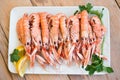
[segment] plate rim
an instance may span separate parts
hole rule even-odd
[[[10,17],[9,21],[10,19],[9,24],[9,38],[8,51],[8,70],[12,73],[18,73],[13,71],[10,69],[9,61],[10,63],[11,61],[10,60],[10,56],[9,58],[10,54],[9,50],[10,44],[10,40],[11,34],[10,36],[11,32],[10,34],[11,28],[11,16],[13,12],[17,9],[24,8],[56,8],[54,7],[60,8],[58,7],[63,8],[67,7],[65,8],[76,7],[76,8],[79,6],[17,6],[19,7],[15,7],[11,9],[10,13]],[[109,32],[108,35],[109,33],[108,37],[109,35],[109,43],[108,41],[109,45],[110,45],[110,16],[109,9],[103,6],[94,6],[94,8],[98,7],[99,8],[105,8],[107,12],[106,14],[108,14],[108,25],[109,29],[108,27],[109,31],[108,29]],[[93,75],[99,75],[108,74],[106,73],[101,73],[103,74],[99,73],[101,74],[98,73]],[[111,65],[111,58],[110,53],[109,54],[110,62],[110,67]],[[87,74],[83,73],[84,74],[74,74],[77,75],[88,75],[88,72]],[[25,73],[28,74],[37,74],[35,73]],[[40,74],[47,74],[45,73],[37,73]],[[110,46],[109,47],[109,52],[110,52]],[[56,74],[61,74],[61,73],[55,73]],[[71,73],[71,75],[75,75],[73,74]],[[63,72],[62,75],[63,74],[64,74]],[[50,74],[51,74],[51,73],[50,72]],[[54,74],[54,73],[53,73],[53,74]]]

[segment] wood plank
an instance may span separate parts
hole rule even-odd
[[[52,80],[69,80],[69,78],[65,75],[33,75],[35,76],[31,75],[33,76],[31,79],[31,76],[27,76],[26,74],[27,78],[25,79],[30,80],[49,80],[47,79]]]
[[[7,60],[8,56],[7,51],[8,42],[5,34],[3,31],[3,29],[1,25],[0,23],[0,48],[1,54],[3,57],[5,61],[6,66],[8,61]]]
[[[13,80],[26,80],[26,79],[25,75],[24,77],[21,77],[17,74],[12,74]]]
[[[95,76],[83,75],[72,75],[70,76],[71,80],[80,80],[78,79],[85,80],[99,80],[103,79],[106,80],[110,80],[108,79],[107,79],[106,75],[101,75],[97,76],[93,75]]]
[[[4,80],[3,77],[5,77],[9,75],[11,75],[12,79],[13,80],[18,80],[16,79],[22,80],[26,80],[22,78],[15,74],[10,73],[8,69],[8,51],[7,53],[8,49],[7,46],[8,48],[8,42],[6,37],[4,36],[6,36],[4,32],[3,31],[2,26],[0,26],[0,44],[1,42],[0,47],[0,55],[3,57],[1,58],[0,59],[1,62],[3,58],[4,60],[5,61],[0,64],[5,65],[4,68],[0,68],[0,71],[4,71],[4,73],[7,73],[1,76],[0,77],[1,78],[3,79],[0,79],[0,80]],[[4,79],[7,80],[9,79]],[[8,76],[8,78],[9,78],[9,77]],[[10,77],[10,79],[11,79],[11,78]]]
[[[8,70],[3,58],[1,54],[1,51],[0,54],[0,65],[1,63],[0,68],[0,74],[1,72],[0,76],[0,80],[12,80],[12,77],[9,71]]]
[[[2,54],[5,61],[4,65],[5,63],[7,65],[8,61],[8,52],[7,54],[8,48],[8,43],[9,29],[9,21],[10,11],[13,7],[20,6],[27,6],[32,4],[30,2],[26,0],[27,1],[21,0],[16,0],[18,1],[12,0],[13,1],[5,0],[0,1],[3,3],[0,3],[0,8],[1,6],[0,11],[0,15],[3,15],[1,16],[0,17],[0,41],[1,45],[0,46],[1,54]],[[25,80],[25,76],[24,78],[22,78],[17,74],[8,73],[11,74],[12,74],[12,78],[14,78],[11,80]],[[6,68],[5,70],[8,70],[7,66]],[[6,75],[2,76],[5,77],[6,77]],[[6,7],[6,5],[8,6],[10,7]],[[8,80],[10,79],[6,79],[4,80]],[[5,79],[0,79],[3,80]]]
[[[40,6],[67,6],[71,5],[69,6],[73,5],[77,5],[77,1],[78,2],[82,3],[82,1],[76,0],[75,1],[71,0],[31,0],[31,2],[35,7],[35,5]],[[87,0],[87,2],[88,2],[88,1]]]
[[[120,9],[120,0],[115,0],[117,4],[119,7]]]
[[[0,17],[0,22],[3,27],[3,29],[8,39],[9,33],[9,27],[10,13],[11,9],[17,6],[30,6],[31,4],[29,0],[10,0],[12,1],[8,0],[1,0],[0,7],[0,15],[3,15],[1,16]],[[9,7],[8,8],[8,6],[9,6]]]

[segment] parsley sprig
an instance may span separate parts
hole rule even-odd
[[[93,7],[91,4],[92,3],[89,3],[85,5],[79,5],[79,10],[76,10],[74,14],[74,15],[84,10],[87,10],[88,14],[90,12]]]
[[[103,13],[104,7],[101,12],[97,10],[92,10],[93,6],[91,3],[87,3],[86,5],[79,5],[79,10],[76,10],[74,14],[74,15],[84,10],[86,10],[89,14],[93,14],[98,16],[100,18],[101,22],[103,20],[101,20],[103,16]]]
[[[79,5],[79,9],[80,11],[87,10],[88,14],[90,12],[93,7],[91,4],[92,3],[88,3],[85,5]]]
[[[11,62],[15,62],[13,61],[17,62],[20,58],[20,57],[18,53],[20,52],[16,49],[15,48],[12,54],[10,54],[10,56]]]
[[[89,71],[89,75],[93,75],[96,70],[96,72],[100,72],[104,71],[110,73],[114,72],[112,68],[111,67],[107,67],[103,65],[103,59],[102,59],[98,56],[94,54],[92,56],[92,61],[91,65],[86,65],[88,66],[84,69],[87,71]]]
[[[103,11],[104,9],[103,7],[101,11],[96,10],[92,10],[88,13],[93,14],[94,14],[98,16],[101,21],[102,24]]]

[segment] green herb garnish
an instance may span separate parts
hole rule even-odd
[[[79,7],[80,11],[87,10],[88,14],[90,12],[93,7],[91,4],[92,3],[88,3],[85,5],[79,5]]]
[[[92,61],[91,65],[86,65],[88,66],[84,69],[87,71],[89,71],[89,75],[93,75],[96,70],[96,72],[100,72],[104,71],[110,73],[114,72],[112,68],[110,67],[105,67],[103,64],[103,60],[98,56],[94,54],[92,56]]]
[[[103,70],[109,73],[110,73],[114,72],[112,68],[110,67],[103,67]]]
[[[12,54],[10,54],[10,56],[11,62],[15,62],[13,61],[17,62],[20,58],[19,54],[18,56],[19,51],[16,49],[15,48]]]
[[[75,14],[84,10],[88,10],[86,11],[90,14],[94,14],[98,16],[101,21],[102,24],[102,20],[101,20],[103,16],[103,13],[104,7],[100,13],[98,10],[92,10],[93,6],[91,3],[87,3],[86,5],[79,5],[79,9],[80,11],[77,10],[74,14],[75,16]]]
[[[98,16],[101,21],[102,24],[102,21],[103,13],[104,7],[100,13],[98,10],[90,10],[89,14],[90,12],[90,14],[94,14]]]

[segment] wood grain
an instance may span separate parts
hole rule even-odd
[[[27,0],[10,0],[12,1],[6,0],[1,0],[0,7],[0,15],[3,15],[1,16],[0,17],[0,22],[2,27],[3,25],[3,29],[5,33],[5,34],[7,37],[8,39],[9,33],[9,25],[10,13],[11,9],[17,6],[30,6],[31,4],[31,2]]]
[[[16,80],[19,79],[19,80],[22,80],[23,78],[19,77],[18,75],[12,74],[9,72],[9,70],[8,70],[8,38],[7,38],[3,29],[4,26],[2,26],[0,25],[0,55],[2,58],[0,58],[0,63],[1,63],[0,71],[3,72],[3,75],[0,75],[0,80],[4,80],[4,77],[5,77],[5,80],[8,80],[11,79],[11,80]],[[6,78],[5,76],[7,76],[7,79]],[[9,76],[11,76],[11,78]],[[5,76],[2,76],[5,75]],[[7,73],[7,74],[6,74]]]
[[[120,0],[115,0],[119,8],[120,8]]]
[[[10,13],[11,9],[17,6],[30,6],[31,4],[31,2],[26,0],[27,1],[21,0],[17,1],[19,0],[15,1],[17,0],[10,0],[12,1],[6,0],[1,0],[2,3],[0,3],[0,7],[3,7],[1,8],[0,9],[0,15],[3,15],[1,16],[0,17],[0,46],[1,56],[2,54],[5,61],[4,64],[6,64],[6,71],[8,68],[7,67],[8,55],[7,50],[8,52],[8,44],[9,30],[9,21]],[[19,76],[17,75],[19,74],[13,74],[9,72],[8,74],[12,75],[12,79],[15,80],[26,80],[24,76],[24,78],[22,78]],[[8,79],[0,79],[1,80],[10,80]],[[2,69],[1,67],[0,70]],[[4,77],[7,75],[3,76]],[[10,7],[7,7],[8,6]]]
[[[5,32],[4,32],[2,27],[0,23],[0,50],[1,54],[5,60],[5,63],[3,63],[7,65],[7,60],[8,56],[7,52],[8,40],[5,34]]]
[[[31,78],[30,76],[26,75],[27,76],[27,80],[69,80],[69,78],[65,75],[35,75]]]
[[[2,55],[1,56],[1,51],[0,54],[0,65],[1,63],[0,68],[0,74],[1,72],[0,76],[0,80],[12,80],[12,77],[8,70],[8,69],[4,61],[4,59]]]
[[[119,62],[120,56],[119,50],[120,50],[119,44],[120,44],[120,25],[119,26],[120,20],[120,4],[120,0],[1,0],[0,7],[0,65],[1,63],[0,69],[0,73],[3,73],[0,76],[0,80],[11,80],[9,79],[16,80],[48,80],[46,79],[53,80],[102,80],[120,80],[120,66]],[[114,71],[114,73],[100,76],[95,76],[77,75],[43,75],[26,75],[22,78],[18,76],[20,75],[14,74],[13,74],[8,71],[7,64],[8,52],[7,54],[8,49],[8,45],[9,41],[8,42],[9,32],[9,23],[10,11],[13,7],[22,6],[75,6],[88,3],[88,2],[92,3],[94,5],[100,6],[104,6],[108,8],[110,12],[110,28],[111,28],[110,32],[111,36],[110,35],[111,43],[111,66],[113,67]]]

